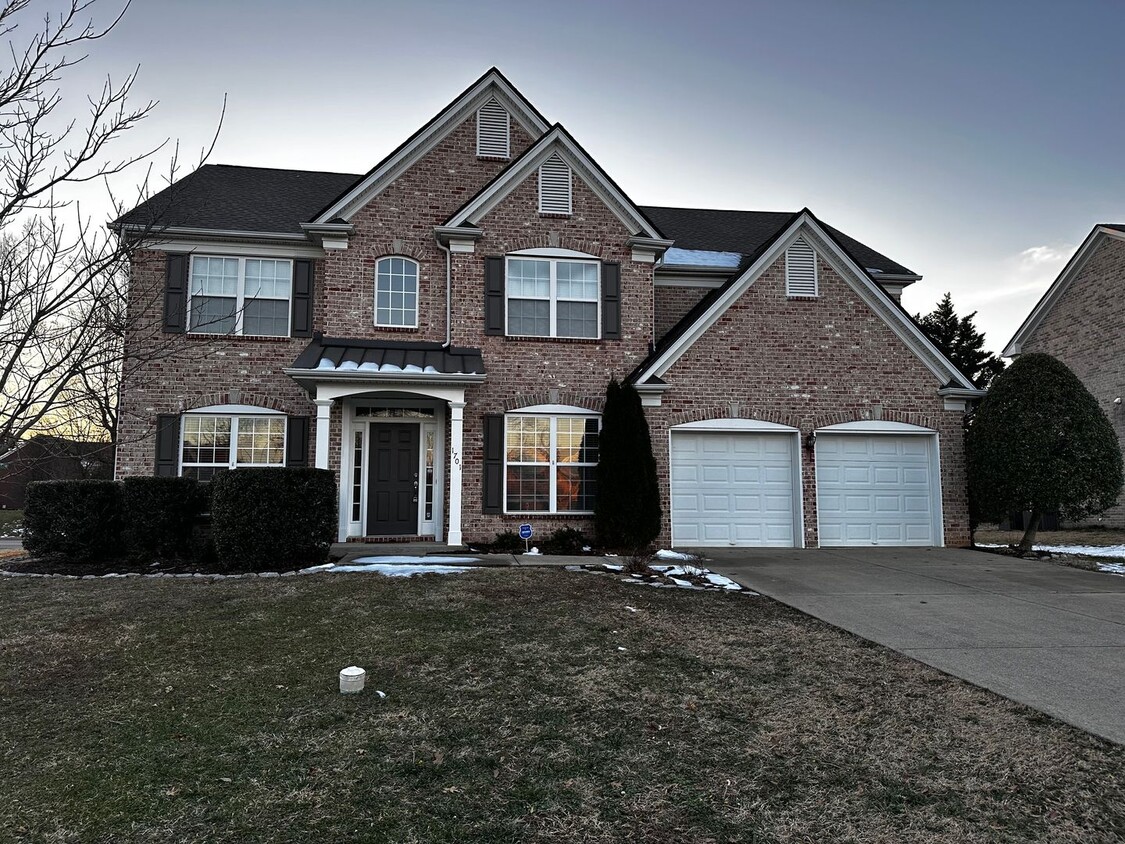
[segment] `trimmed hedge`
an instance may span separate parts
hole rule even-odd
[[[205,496],[196,479],[187,477],[159,477],[140,476],[124,478],[122,490],[122,508],[124,527],[124,538],[129,554],[135,557],[150,556],[167,559],[194,557],[193,530],[205,504]]]
[[[24,546],[34,556],[72,556],[84,561],[109,559],[120,555],[122,549],[121,486],[112,480],[76,480],[40,481],[28,483],[24,519]]]
[[[219,561],[226,566],[252,570],[277,570],[324,563],[337,532],[337,501],[335,475],[330,470],[307,468],[239,468],[219,474],[211,481],[212,538]]]

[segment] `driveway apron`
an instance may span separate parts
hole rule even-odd
[[[1047,562],[1024,560],[959,549],[860,548],[856,549],[699,549],[711,562],[710,567],[759,592],[834,625],[1115,742],[1125,745],[1125,577],[1085,571]]]

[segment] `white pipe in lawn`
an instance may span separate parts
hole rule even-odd
[[[362,668],[355,666],[350,666],[341,670],[339,674],[340,693],[345,694],[352,694],[361,692],[364,688],[366,672]]]

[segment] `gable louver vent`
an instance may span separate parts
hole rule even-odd
[[[477,111],[477,155],[483,157],[509,158],[510,154],[510,118],[508,113],[496,99],[492,98]]]
[[[572,180],[571,167],[555,152],[539,167],[539,212],[545,214],[572,214]]]
[[[818,284],[816,262],[816,254],[812,246],[802,237],[798,237],[786,252],[786,279],[787,297],[816,297],[818,293]]]

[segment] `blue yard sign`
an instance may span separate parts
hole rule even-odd
[[[532,525],[527,523],[519,524],[518,534],[520,539],[529,540],[533,534]]]

